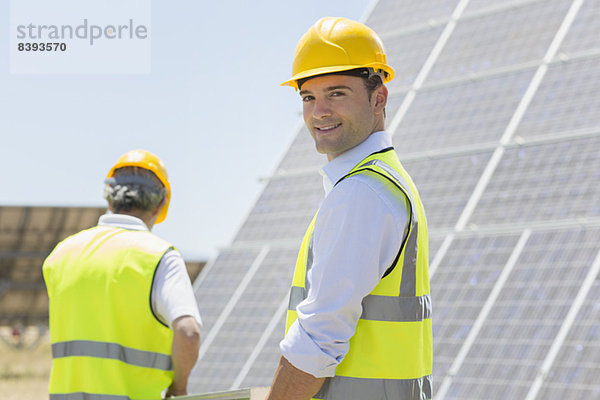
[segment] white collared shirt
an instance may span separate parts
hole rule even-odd
[[[298,317],[280,344],[281,353],[292,365],[316,377],[330,377],[335,375],[335,369],[349,351],[349,341],[355,332],[356,326],[362,312],[362,299],[372,291],[395,259],[408,228],[408,204],[399,202],[380,181],[364,174],[354,175],[335,184],[368,155],[392,146],[391,134],[380,131],[372,134],[359,145],[343,153],[324,166],[321,172],[326,196],[319,210],[313,232],[313,264],[307,275],[309,289],[307,298],[297,306]]]
[[[189,276],[183,259],[179,251],[173,249],[166,252],[161,259],[156,271],[151,292],[151,303],[154,314],[172,329],[172,322],[179,317],[188,315],[194,317],[201,327],[202,322]],[[131,230],[150,231],[141,219],[132,216],[121,214],[105,214],[100,217],[98,225],[109,226]]]

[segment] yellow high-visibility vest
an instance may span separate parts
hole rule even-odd
[[[359,400],[374,399],[413,400],[430,399],[432,395],[432,333],[430,292],[428,266],[428,234],[425,213],[416,187],[402,166],[393,148],[387,148],[364,159],[344,177],[340,181],[357,173],[380,180],[398,200],[410,203],[408,230],[396,259],[371,293],[364,298],[362,303],[363,311],[356,328],[356,332],[350,340],[349,352],[338,366],[334,377],[327,379],[315,399],[338,400]],[[297,318],[296,306],[307,296],[306,275],[312,264],[312,234],[317,216],[315,215],[303,239],[294,273],[286,322],[286,333]]]
[[[155,271],[164,253],[173,246],[147,231],[137,231],[105,226],[97,226],[78,233],[60,242],[44,262],[43,271],[50,302],[50,331],[53,359],[49,388],[50,400],[80,399],[83,393],[87,394],[86,399],[100,400],[109,399],[161,399],[161,391],[172,384],[173,374],[171,351],[173,334],[169,328],[157,319],[151,308],[151,291]]]

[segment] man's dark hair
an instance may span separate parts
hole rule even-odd
[[[147,211],[154,211],[165,197],[167,193],[166,189],[158,178],[152,171],[142,168],[134,166],[127,166],[115,170],[114,176],[105,181],[106,184],[104,192],[104,196],[112,208],[115,213],[122,212],[128,212],[132,210]]]
[[[364,82],[367,92],[369,99],[374,91],[383,84],[383,83],[382,79],[380,75],[375,74],[368,77],[369,78],[364,78]]]
[[[342,75],[353,76],[363,78],[367,92],[370,97],[374,90],[384,83],[382,77],[388,74],[380,69],[377,73],[371,68],[358,68],[344,71],[338,71],[319,75],[316,76],[336,75]],[[297,81],[298,89],[300,90],[302,85],[307,81],[312,78],[317,77],[315,76],[311,76],[306,78],[300,79]]]

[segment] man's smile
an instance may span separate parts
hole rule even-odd
[[[341,123],[338,123],[334,124],[330,124],[319,126],[315,126],[314,129],[320,132],[327,132],[332,130],[342,125]]]

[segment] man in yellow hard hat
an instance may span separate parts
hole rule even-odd
[[[80,232],[60,242],[44,262],[43,271],[50,302],[50,331],[53,359],[49,390],[51,400],[92,399],[161,399],[164,391],[167,397],[186,394],[188,376],[197,358],[200,341],[201,318],[183,259],[171,244],[150,233],[152,226],[165,220],[171,195],[170,185],[164,163],[155,155],[145,150],[135,150],[122,155],[107,176],[104,194],[112,213],[101,216],[97,226]]]
[[[282,353],[268,400],[326,399],[331,400],[419,400],[432,398],[432,334],[428,268],[428,235],[425,215],[417,189],[398,159],[393,147],[390,133],[384,131],[388,92],[384,84],[393,78],[394,70],[387,64],[385,50],[377,34],[363,24],[343,18],[326,17],[319,20],[307,31],[298,44],[293,64],[293,77],[283,84],[297,88],[302,99],[304,120],[319,152],[327,155],[328,163],[322,170],[326,197],[304,236],[293,276],[286,326],[286,336],[279,345]]]

